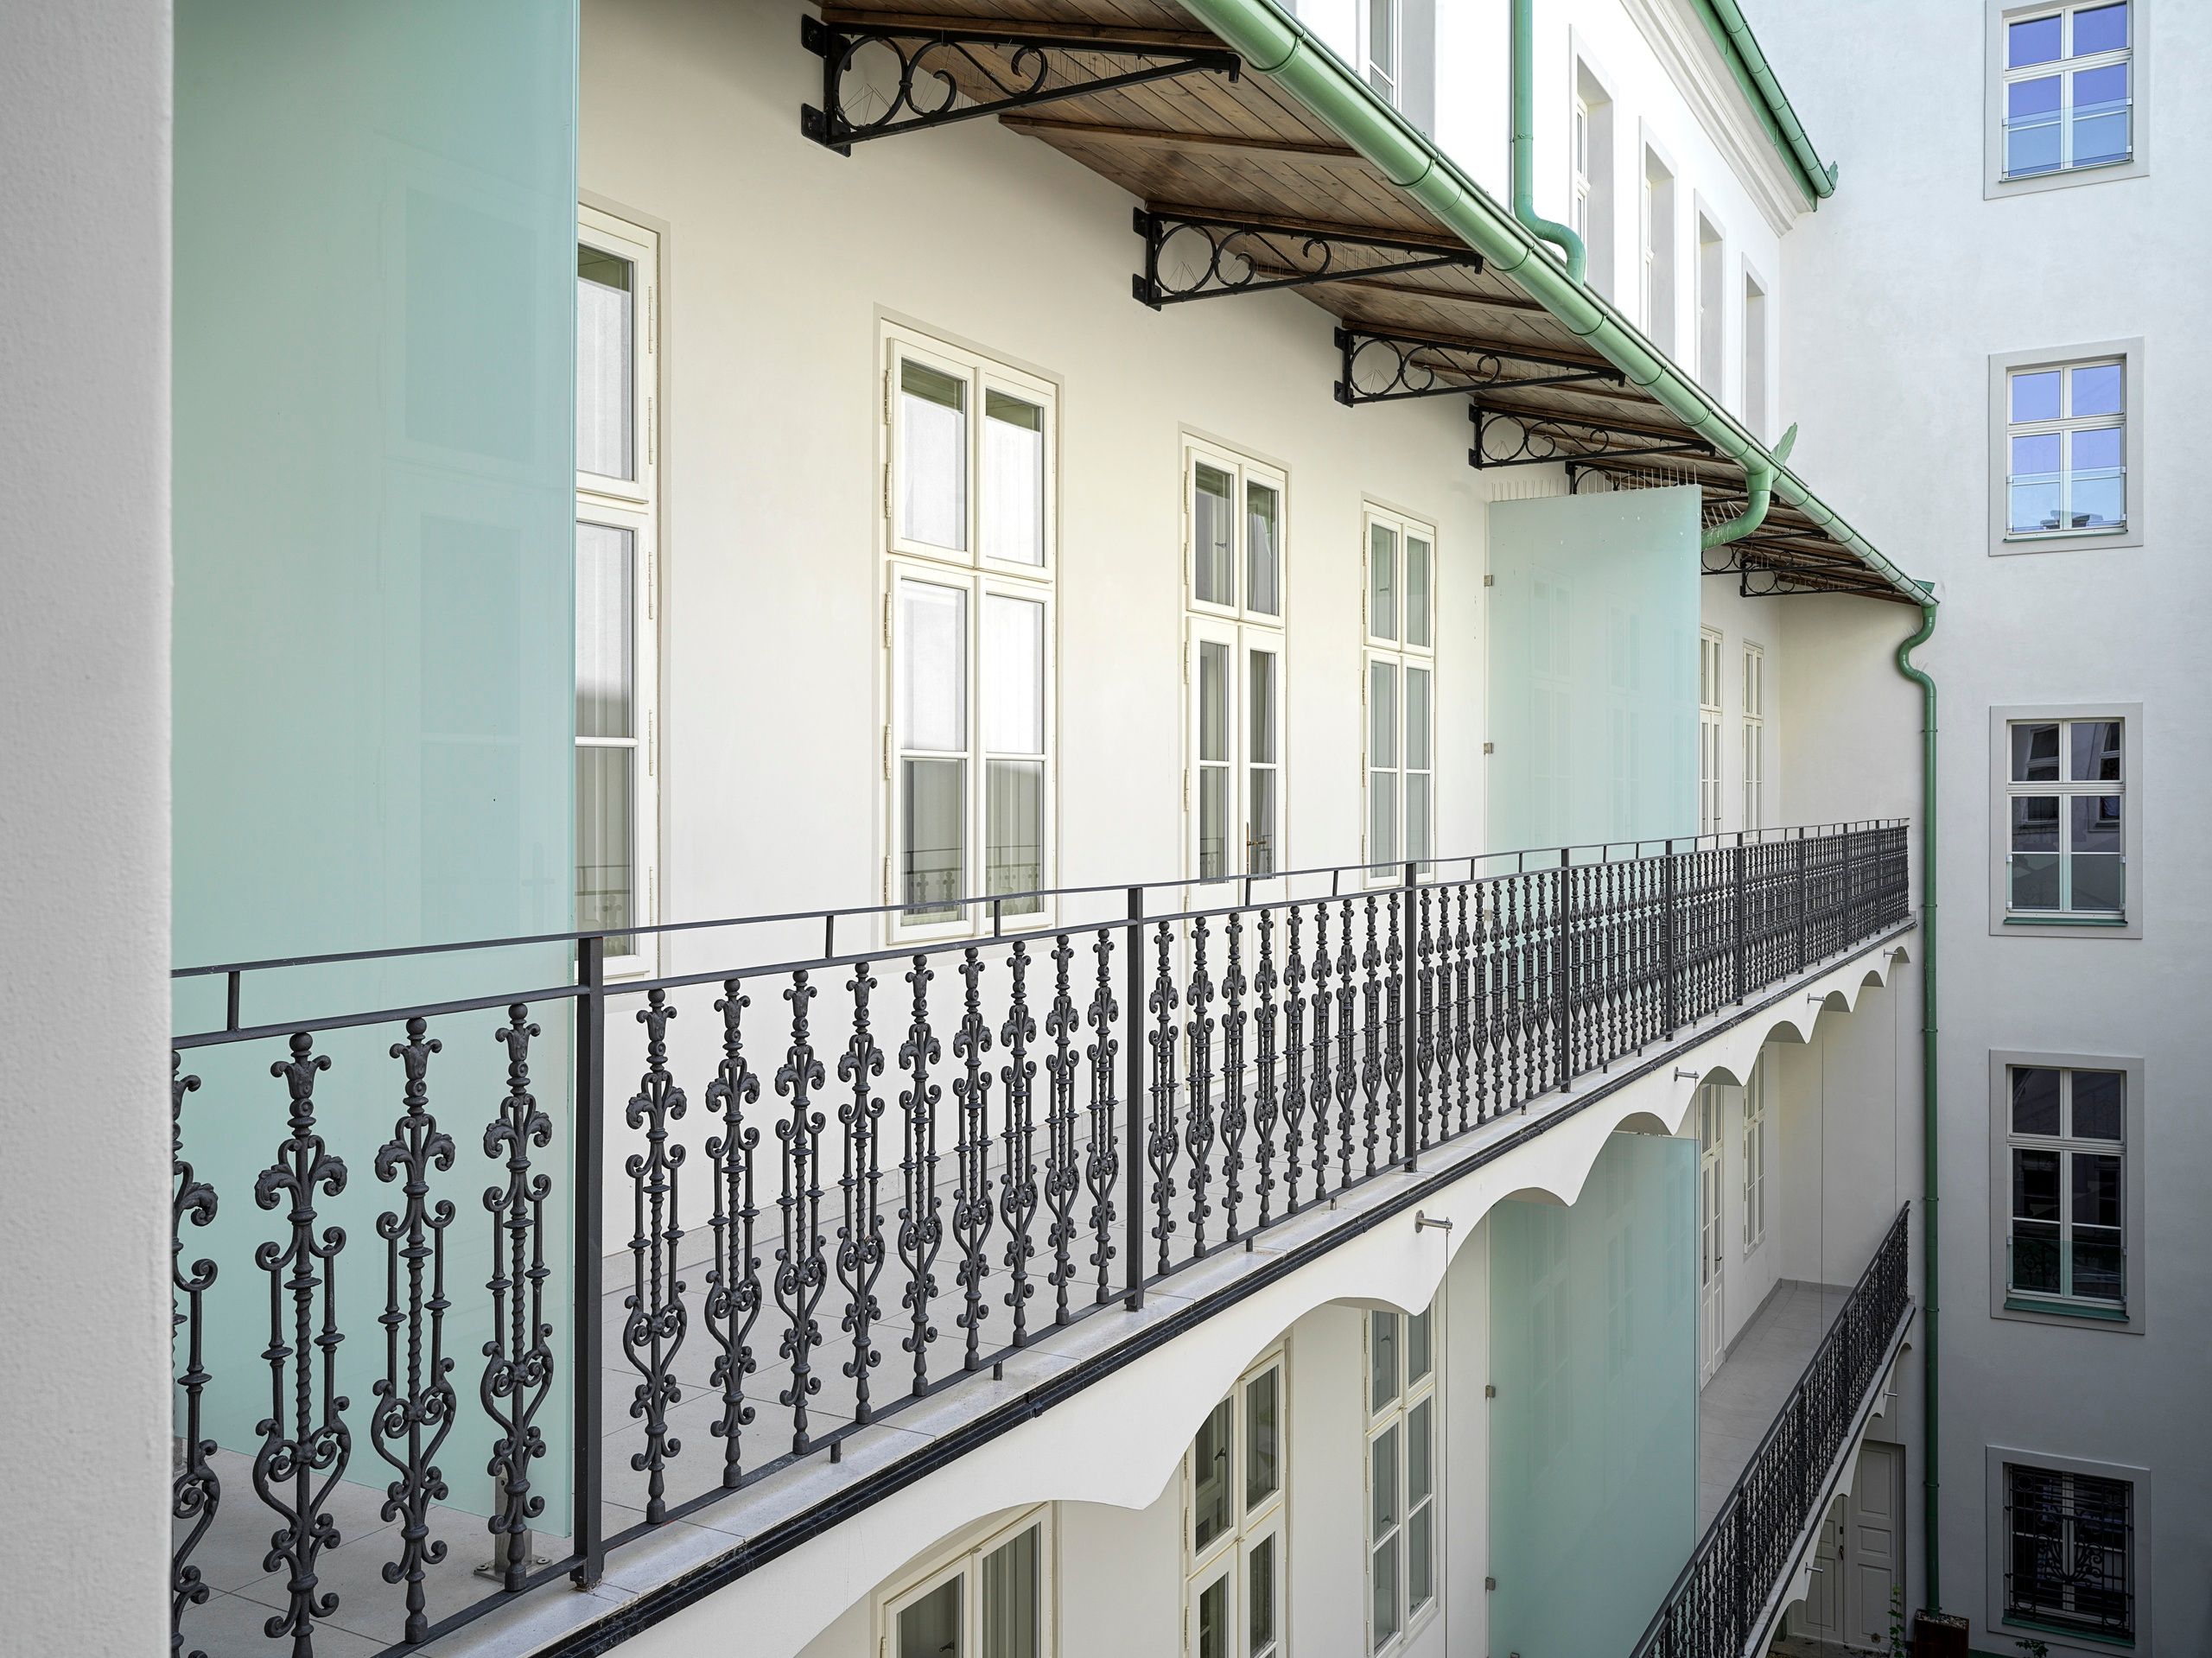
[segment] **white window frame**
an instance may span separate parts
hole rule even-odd
[[[635,273],[632,309],[632,479],[623,480],[576,468],[576,520],[620,530],[632,537],[632,737],[625,739],[575,737],[575,749],[626,746],[632,751],[631,845],[632,924],[649,928],[659,921],[659,826],[658,714],[659,687],[658,561],[660,518],[658,464],[659,429],[659,232],[588,204],[579,204],[577,241],[628,262]],[[631,937],[632,950],[605,959],[608,978],[645,976],[658,970],[658,935],[643,932]]]
[[[1773,353],[1774,295],[1771,288],[1746,257],[1742,262],[1743,302],[1742,343],[1740,353],[1741,409],[1744,422],[1756,440],[1766,443],[1770,423],[1770,361]]]
[[[2143,856],[2142,704],[2106,704],[2005,706],[1991,709],[1992,829],[1990,903],[1991,931],[2000,936],[2142,937],[2145,909]],[[2061,903],[2070,892],[2071,814],[2062,804],[2069,797],[2118,795],[2123,802],[2121,913],[2012,908],[2012,801],[2019,797],[2058,797],[2060,800]],[[2071,770],[2070,723],[2118,722],[2121,727],[2121,777],[2116,781],[2072,782],[2064,775]],[[2056,723],[2060,727],[2061,781],[2014,783],[2012,774],[2012,727]]]
[[[1639,185],[1640,290],[1643,330],[1648,340],[1670,359],[1676,355],[1681,291],[1679,245],[1681,179],[1678,170],[1646,127],[1642,135]]]
[[[2006,1050],[1990,1052],[1990,1312],[1993,1318],[2120,1334],[2144,1334],[2149,1326],[2149,1276],[2145,1269],[2145,1062],[2138,1057]],[[2019,1292],[2012,1288],[2012,1152],[2021,1146],[2120,1155],[2123,1299],[2117,1306],[2109,1300],[2072,1300],[2041,1291]],[[2117,1072],[2124,1077],[2120,1142],[2117,1143],[2014,1134],[2012,1124],[2012,1073],[2031,1067],[2061,1070]],[[2071,1204],[2070,1172],[2062,1161],[2062,1213]],[[2061,1129],[2070,1128],[2070,1121],[2062,1115]],[[2064,1085],[2070,1107],[2070,1083]]]
[[[886,941],[898,943],[967,936],[991,927],[993,905],[986,901],[989,765],[994,757],[1039,761],[1043,773],[1039,887],[1049,889],[1056,880],[1058,834],[1057,651],[1058,478],[1059,467],[1058,385],[1040,373],[906,325],[880,324],[882,568],[880,766],[886,807],[882,825],[881,899],[886,906],[900,905],[906,760],[923,754],[902,746],[898,702],[905,647],[901,583],[919,581],[965,593],[966,799],[960,895],[974,899],[944,918],[915,919],[903,908],[886,908]],[[901,524],[903,463],[899,400],[900,363],[906,359],[955,377],[965,384],[964,548],[940,548],[903,533]],[[982,549],[986,398],[997,390],[1043,410],[1039,563],[990,556]],[[1042,606],[1042,754],[999,753],[984,748],[988,684],[983,633],[985,606],[995,595]],[[1046,898],[1030,908],[1006,907],[1002,918],[1025,928],[1050,924],[1053,904]]]
[[[1694,301],[1696,375],[1700,384],[1716,397],[1725,397],[1726,383],[1727,275],[1730,264],[1728,239],[1721,223],[1700,195],[1694,198],[1692,219],[1695,248]]]
[[[1770,1070],[1764,1049],[1755,1061],[1741,1090],[1742,1147],[1743,1255],[1748,1259],[1764,1242],[1767,1236],[1767,1175],[1770,1151]]]
[[[1726,1094],[1722,1083],[1701,1083],[1696,1095],[1699,1154],[1698,1223],[1699,1270],[1697,1274],[1699,1387],[1709,1382],[1726,1357],[1727,1340],[1725,1226]]]
[[[1217,1582],[1227,1581],[1224,1658],[1281,1658],[1287,1648],[1289,1426],[1287,1349],[1278,1342],[1247,1369],[1216,1409],[1228,1406],[1231,1427],[1229,1457],[1230,1523],[1201,1551],[1193,1546],[1198,1484],[1197,1435],[1183,1459],[1183,1498],[1180,1527],[1184,1588],[1183,1649],[1187,1658],[1200,1658],[1198,1620],[1202,1595]],[[1249,1388],[1272,1372],[1274,1377],[1276,1405],[1275,1487],[1255,1502],[1249,1493]],[[1256,1550],[1273,1547],[1273,1639],[1263,1647],[1250,1648],[1251,1562]]]
[[[2144,463],[2144,340],[2139,337],[1992,356],[1990,359],[1989,550],[1993,555],[2015,555],[2140,547],[2145,543],[2146,477]],[[2011,441],[2015,430],[2011,417],[2012,378],[2015,374],[2087,366],[2117,360],[2122,365],[2122,412],[2116,422],[2110,417],[2090,417],[2081,423],[2086,426],[2120,424],[2124,435],[2121,448],[2126,521],[2122,525],[2015,532],[2010,530]],[[2023,423],[2022,434],[2069,424],[2063,421]]]
[[[1604,296],[1613,298],[1618,284],[1615,125],[1618,110],[1607,79],[1587,53],[1579,36],[1571,31],[1570,105],[1573,141],[1573,226],[1584,240],[1589,280]]]
[[[1985,198],[2143,176],[2148,173],[2148,88],[2153,56],[2148,49],[2150,0],[2130,0],[2128,44],[2123,48],[2077,59],[2072,56],[2072,13],[2100,9],[2098,3],[2056,4],[2048,0],[1985,0],[1986,114]],[[2120,63],[2128,66],[2130,154],[2124,159],[2076,166],[2065,164],[2072,148],[2072,74],[2077,71]],[[2055,74],[2061,76],[2061,167],[2048,172],[2009,175],[2006,139],[2008,88],[2015,80],[2032,80]],[[2016,70],[2008,67],[2008,29],[2012,24],[2063,13],[2061,58]]]
[[[1394,108],[1402,108],[1405,89],[1404,10],[1402,0],[1360,0],[1357,8],[1357,53],[1362,76],[1370,87]],[[1373,51],[1375,20],[1379,11],[1384,18],[1389,35],[1387,60],[1376,56]]]
[[[2142,1466],[2094,1461],[2020,1447],[1986,1445],[1986,1602],[1982,1624],[1998,1642],[2015,1642],[2022,1636],[2041,1638],[2053,1652],[2084,1655],[2132,1650],[2145,1653],[2158,1651],[2152,1617],[2155,1553],[2154,1521],[2156,1514],[2152,1471]],[[2133,1624],[2131,1641],[2096,1637],[2010,1616],[2005,1575],[2009,1559],[2007,1469],[2011,1467],[2093,1477],[2132,1485]]]
[[[1722,736],[1725,675],[1724,635],[1718,630],[1702,626],[1700,636],[1699,713],[1699,835],[1710,835],[1723,832]]]
[[[1364,1420],[1363,1528],[1365,1554],[1363,1618],[1369,1658],[1380,1658],[1408,1649],[1440,1610],[1448,1550],[1445,1533],[1446,1508],[1442,1490],[1446,1464],[1442,1371],[1445,1352],[1443,1298],[1440,1293],[1420,1314],[1402,1314],[1389,1309],[1370,1309],[1363,1318],[1363,1365],[1359,1375]],[[1376,1556],[1392,1543],[1398,1629],[1378,1641],[1374,1616]],[[1418,1608],[1408,1606],[1413,1557],[1409,1540],[1416,1509],[1428,1509],[1431,1553],[1429,1596]],[[1429,1413],[1429,1491],[1418,1502],[1411,1501],[1410,1418],[1425,1405]],[[1377,1449],[1388,1439],[1394,1448],[1398,1513],[1378,1535],[1376,1527]],[[1394,1391],[1378,1405],[1375,1394],[1378,1322],[1395,1319],[1396,1350]],[[1414,1321],[1426,1320],[1429,1360],[1426,1372],[1416,1379],[1408,1377]]]
[[[1058,1572],[1056,1505],[1047,1503],[1031,1508],[1011,1521],[971,1534],[968,1539],[934,1554],[926,1568],[903,1575],[893,1588],[875,1597],[876,1650],[887,1658],[898,1658],[898,1615],[957,1576],[963,1578],[961,1651],[957,1658],[981,1658],[982,1649],[982,1583],[984,1560],[1033,1527],[1039,1528],[1038,1564],[1039,1658],[1053,1658],[1057,1652],[1057,1594]]]
[[[1746,640],[1742,642],[1742,819],[1739,827],[1746,832],[1754,832],[1766,827],[1765,774],[1765,653],[1762,645]]]
[[[1416,862],[1416,878],[1426,879],[1433,868],[1437,849],[1439,731],[1437,670],[1440,549],[1434,524],[1370,501],[1363,505],[1361,543],[1363,648],[1360,680],[1362,854],[1368,885],[1401,884],[1404,862]],[[1378,667],[1389,675],[1395,700],[1394,745],[1389,765],[1374,753],[1371,691]],[[1428,549],[1426,643],[1409,638],[1409,543],[1425,542]],[[1412,673],[1426,673],[1428,691],[1426,768],[1410,765],[1412,726],[1406,687]],[[1409,778],[1427,778],[1426,858],[1408,860]],[[1375,543],[1377,529],[1390,533],[1395,566],[1391,583],[1390,615],[1383,616],[1376,594]],[[1385,848],[1374,844],[1373,791],[1387,772],[1394,796],[1394,845]]]
[[[1184,739],[1182,800],[1186,877],[1192,880],[1268,877],[1255,867],[1264,861],[1272,874],[1288,869],[1287,657],[1290,493],[1288,474],[1283,467],[1210,438],[1185,432],[1182,442],[1181,478],[1185,624],[1182,660]],[[1236,603],[1199,600],[1198,592],[1197,468],[1202,464],[1226,473],[1230,480],[1234,533],[1230,558]],[[1249,491],[1255,486],[1275,494],[1275,608],[1272,613],[1250,605]],[[1227,753],[1217,761],[1206,759],[1201,736],[1203,652],[1209,645],[1227,649],[1230,659]],[[1207,875],[1202,832],[1204,772],[1217,764],[1230,772],[1228,830],[1238,841],[1218,874]],[[1270,654],[1275,662],[1271,762],[1253,753],[1249,699],[1253,658]],[[1255,859],[1251,814],[1255,772],[1273,773],[1276,816],[1266,860]]]

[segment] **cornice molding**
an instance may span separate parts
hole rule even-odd
[[[1748,102],[1690,0],[1624,0],[1624,7],[1712,142],[1719,149],[1777,235],[1784,234],[1808,208],[1802,187]]]

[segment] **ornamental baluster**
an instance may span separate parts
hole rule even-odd
[[[708,1110],[722,1120],[722,1131],[707,1140],[705,1150],[714,1169],[715,1206],[710,1224],[715,1244],[703,1310],[707,1330],[717,1350],[709,1379],[721,1395],[722,1411],[710,1431],[725,1443],[723,1486],[734,1490],[742,1482],[741,1434],[755,1419],[755,1408],[745,1397],[745,1380],[758,1370],[750,1337],[764,1304],[756,1243],[757,1209],[753,1157],[760,1141],[760,1129],[744,1121],[744,1109],[759,1102],[761,1084],[744,1051],[741,1016],[749,1001],[738,978],[730,978],[713,1007],[723,1018],[723,1055],[704,1098]]]
[[[1224,1183],[1224,1241],[1234,1242],[1240,1235],[1236,1219],[1242,1194],[1241,1175],[1245,1166],[1243,1146],[1249,1120],[1244,1072],[1244,1052],[1247,1017],[1243,1001],[1248,987],[1242,964],[1242,923],[1239,912],[1232,912],[1225,923],[1226,954],[1223,987],[1224,1014],[1222,1023],[1222,1101],[1219,1126]]]
[[[1358,1099],[1358,1008],[1362,987],[1354,976],[1358,964],[1353,948],[1353,899],[1343,899],[1338,918],[1339,945],[1336,964],[1338,1041],[1335,1086],[1340,1166],[1339,1190],[1349,1187],[1352,1179],[1354,1115]]]
[[[1011,1008],[1000,1034],[1009,1060],[1000,1072],[1004,1087],[1003,1163],[999,1178],[999,1209],[1007,1235],[1002,1257],[1009,1274],[1009,1288],[1003,1300],[1012,1313],[1012,1345],[1025,1346],[1027,1337],[1027,1304],[1035,1293],[1029,1267],[1035,1253],[1031,1232],[1040,1197],[1036,1167],[1033,1086],[1037,1065],[1028,1054],[1038,1029],[1027,1003],[1027,973],[1029,965],[1027,943],[1016,940],[1010,950]]]
[[[885,1260],[880,1211],[879,1131],[884,1104],[871,1085],[885,1069],[884,1055],[871,1032],[869,996],[878,982],[865,962],[857,964],[847,988],[853,998],[853,1033],[837,1066],[838,1079],[851,1089],[851,1097],[839,1107],[843,1159],[840,1179],[841,1214],[836,1255],[838,1279],[847,1298],[840,1328],[851,1339],[852,1355],[840,1368],[856,1389],[853,1420],[862,1425],[873,1420],[869,1375],[880,1361],[872,1334],[881,1312],[875,1289]]]
[[[184,1096],[201,1087],[199,1076],[180,1074],[181,1053],[172,1051],[172,1328],[185,1331],[186,1358],[183,1371],[175,1380],[184,1396],[181,1458],[172,1479],[172,1518],[191,1523],[173,1549],[170,1576],[172,1655],[183,1654],[182,1621],[185,1607],[206,1604],[213,1591],[190,1557],[213,1523],[220,1505],[220,1481],[211,1464],[218,1443],[202,1433],[202,1394],[212,1378],[205,1365],[203,1297],[217,1279],[217,1265],[208,1258],[196,1259],[188,1269],[181,1261],[183,1226],[206,1227],[214,1221],[219,1203],[213,1185],[197,1178],[191,1164],[182,1159],[181,1115]],[[196,1650],[191,1658],[206,1658]]]
[[[1276,993],[1279,982],[1274,960],[1274,920],[1272,912],[1263,909],[1257,913],[1259,957],[1251,988],[1257,1000],[1252,1014],[1258,1047],[1251,1125],[1256,1145],[1257,1175],[1254,1189],[1258,1206],[1256,1226],[1263,1229],[1269,1223],[1272,1192],[1274,1187],[1275,1132],[1279,1116]]]
[[[917,954],[905,978],[912,991],[910,1025],[897,1060],[908,1083],[899,1099],[904,1133],[900,1172],[902,1199],[898,1216],[897,1247],[906,1280],[900,1299],[909,1326],[900,1345],[912,1357],[912,1394],[918,1398],[928,1391],[927,1352],[938,1333],[929,1317],[938,1287],[933,1272],[944,1240],[943,1217],[937,1190],[938,1148],[935,1113],[943,1091],[930,1072],[942,1057],[941,1045],[930,1024],[926,989],[934,975],[926,956]]]
[[[1147,1001],[1154,1022],[1148,1034],[1151,1051],[1150,1122],[1146,1144],[1147,1160],[1154,1177],[1149,1193],[1154,1214],[1149,1234],[1156,1245],[1157,1271],[1163,1275],[1170,1269],[1169,1245],[1176,1227],[1170,1208],[1178,1189],[1173,1178],[1179,1139],[1175,1121],[1176,1048],[1175,1012],[1181,1004],[1172,971],[1173,937],[1170,922],[1160,921],[1155,937],[1156,964],[1153,987]]]
[[[486,1363],[479,1385],[480,1401],[498,1431],[487,1464],[499,1504],[486,1524],[494,1541],[491,1568],[509,1592],[519,1591],[531,1564],[531,1522],[544,1511],[544,1497],[531,1490],[531,1465],[548,1452],[547,1442],[535,1419],[550,1395],[555,1370],[551,1324],[545,1316],[544,1287],[550,1274],[545,1255],[544,1208],[551,1190],[551,1177],[533,1167],[532,1152],[551,1145],[553,1121],[535,1100],[528,1064],[530,1041],[541,1033],[524,1003],[511,1004],[507,1026],[493,1034],[508,1051],[508,1090],[498,1114],[484,1129],[485,1155],[505,1163],[505,1184],[486,1188],[481,1199],[492,1224],[491,1337],[482,1346]],[[583,1316],[597,1317],[597,1309],[579,1309]]]
[[[1097,973],[1087,1020],[1095,1039],[1084,1050],[1090,1070],[1089,1139],[1082,1172],[1090,1203],[1089,1223],[1093,1245],[1089,1262],[1096,1272],[1096,1304],[1103,1305],[1111,1298],[1109,1269],[1117,1253],[1112,1229],[1117,1216],[1113,1195],[1121,1165],[1114,1083],[1120,1045],[1114,1033],[1121,1011],[1112,992],[1112,931],[1101,927],[1093,945]],[[1135,1110],[1138,1103],[1131,1100],[1126,1109]]]
[[[683,1397],[672,1365],[686,1334],[687,1315],[683,1299],[687,1286],[676,1276],[678,1247],[682,1240],[678,1172],[685,1159],[685,1147],[671,1142],[670,1125],[685,1115],[688,1102],[666,1066],[666,1028],[677,1011],[666,1006],[665,991],[654,989],[635,1017],[648,1030],[647,1067],[624,1114],[627,1127],[645,1132],[646,1150],[627,1156],[624,1166],[632,1185],[632,1286],[622,1303],[626,1312],[620,1339],[628,1361],[639,1375],[629,1414],[644,1424],[645,1448],[630,1458],[632,1471],[647,1474],[647,1519],[656,1524],[665,1517],[665,1467],[682,1446],[668,1432],[668,1413]]]
[[[1376,1172],[1385,1067],[1384,1051],[1385,1010],[1384,954],[1380,943],[1377,899],[1371,893],[1364,900],[1365,940],[1359,963],[1362,969],[1361,1001],[1363,1014],[1361,1072],[1365,1172],[1370,1175]],[[1387,1020],[1393,1049],[1396,1036],[1396,996],[1389,995]],[[1396,1094],[1395,1077],[1390,1087],[1391,1139],[1395,1141]],[[1395,929],[1395,902],[1391,912]]]
[[[963,1368],[971,1372],[981,1367],[981,1330],[988,1314],[981,1286],[988,1271],[983,1250],[993,1216],[989,1170],[988,1094],[991,1078],[985,1058],[992,1041],[980,1007],[980,981],[983,969],[976,948],[965,949],[959,971],[963,985],[963,1016],[953,1040],[953,1054],[963,1068],[953,1082],[957,1118],[956,1159],[958,1175],[953,1205],[953,1232],[962,1256],[955,1277],[963,1294],[963,1305],[955,1321],[966,1333]]]
[[[1189,1017],[1185,1027],[1187,1042],[1187,1102],[1183,1128],[1184,1145],[1190,1159],[1189,1180],[1192,1206],[1188,1212],[1193,1229],[1192,1259],[1205,1255],[1206,1246],[1206,1220],[1214,1210],[1208,1197],[1214,1171],[1212,1155],[1217,1137],[1211,1043],[1216,1023],[1210,1011],[1215,993],[1208,966],[1206,919],[1201,915],[1192,924],[1192,965],[1187,1003]]]
[[[781,1145],[780,1237],[776,1251],[772,1292],[785,1324],[778,1353],[789,1366],[788,1384],[779,1401],[792,1413],[794,1454],[804,1454],[811,1445],[807,1401],[819,1392],[822,1382],[813,1372],[812,1352],[823,1343],[816,1313],[827,1284],[826,1240],[821,1229],[822,1177],[820,1140],[827,1119],[814,1105],[814,1094],[825,1085],[826,1071],[811,1043],[809,1006],[818,994],[805,969],[796,969],[784,996],[791,1008],[791,1039],[785,1062],[774,1078],[775,1092],[786,1102],[774,1128]]]
[[[1282,1001],[1282,1100],[1285,1213],[1295,1214],[1300,1207],[1300,1185],[1306,1104],[1305,1050],[1305,970],[1301,948],[1301,912],[1295,903],[1287,908],[1285,962],[1281,984]]]
[[[1042,1192],[1050,1219],[1046,1241],[1053,1260],[1046,1279],[1055,1293],[1054,1323],[1066,1324],[1071,1315],[1070,1286],[1073,1275],[1071,1250],[1077,1231],[1072,1209],[1082,1189],[1082,1174],[1077,1158],[1077,1117],[1075,1099],[1079,1062],[1075,1045],[1083,1020],[1071,995],[1071,965],[1074,954],[1068,934],[1058,935],[1051,956],[1054,971],[1054,993],[1044,1027],[1052,1045],[1045,1062],[1048,1081],[1046,1165]]]

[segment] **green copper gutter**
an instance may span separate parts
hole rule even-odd
[[[1925,592],[1885,558],[1719,406],[1706,391],[1657,353],[1608,302],[1570,280],[1533,236],[1395,111],[1382,101],[1324,43],[1270,0],[1180,0],[1186,10],[1319,118],[1388,178],[1504,274],[1724,457],[1743,465],[1754,491],[1764,481],[1773,495],[1810,518],[1830,539],[1848,549],[1899,594],[1917,606],[1929,601]],[[1721,524],[1707,532],[1715,544],[1746,532]]]
[[[1938,1184],[1937,858],[1936,688],[1930,676],[1910,661],[1912,651],[1929,639],[1936,623],[1936,603],[1929,597],[1923,600],[1919,630],[1900,645],[1896,654],[1898,670],[1920,687],[1923,702],[1922,855],[1922,964],[1923,1115],[1923,1223],[1922,1243],[1923,1334],[1923,1524],[1924,1600],[1929,1610],[1941,1610],[1940,1577],[1938,1384],[1939,1276]]]
[[[1837,168],[1821,160],[1764,54],[1737,0],[1696,0],[1697,8],[1721,55],[1777,147],[1789,162],[1812,205],[1833,194],[1836,187]]]

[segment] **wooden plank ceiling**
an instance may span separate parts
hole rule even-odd
[[[1211,72],[1071,96],[1000,115],[1003,127],[1041,142],[1118,185],[1153,211],[1392,238],[1442,251],[1465,251],[1463,244],[1293,99],[1249,68],[1235,81]],[[1432,341],[1463,353],[1517,350],[1560,364],[1606,365],[1507,276],[1460,265],[1321,283],[1296,289],[1351,330]],[[821,5],[824,23],[859,28],[1004,29],[1067,42],[1048,56],[1046,86],[1124,72],[1133,64],[1103,42],[1219,51],[1222,43],[1169,0],[918,0],[890,6]],[[1751,590],[1829,590],[1897,599],[1887,583],[1806,517],[1776,500],[1760,532],[1709,557],[1710,569],[1749,567]],[[1554,377],[1559,368],[1505,361],[1506,378],[1481,390],[1485,409],[1536,420],[1593,422],[1663,443],[1691,435],[1666,408],[1625,382],[1599,380],[1518,390],[1514,382]],[[1745,493],[1740,467],[1701,449],[1647,460],[1605,459],[1607,480],[1620,486],[1688,481],[1704,485],[1708,519],[1738,512]],[[975,46],[931,55],[930,67],[949,70],[967,98],[990,96],[987,70],[1004,85],[1027,85],[1036,70],[1009,48]],[[1234,246],[1266,278],[1313,270],[1317,257],[1301,234],[1242,238]],[[1332,270],[1353,271],[1408,260],[1406,252],[1333,245]],[[1453,378],[1452,351],[1415,351],[1413,364]],[[1556,436],[1562,451],[1603,460],[1603,446]],[[889,143],[930,142],[926,133],[884,139]],[[1178,257],[1172,243],[1162,247],[1163,267]],[[1133,267],[1141,265],[1141,246],[1132,241]]]

